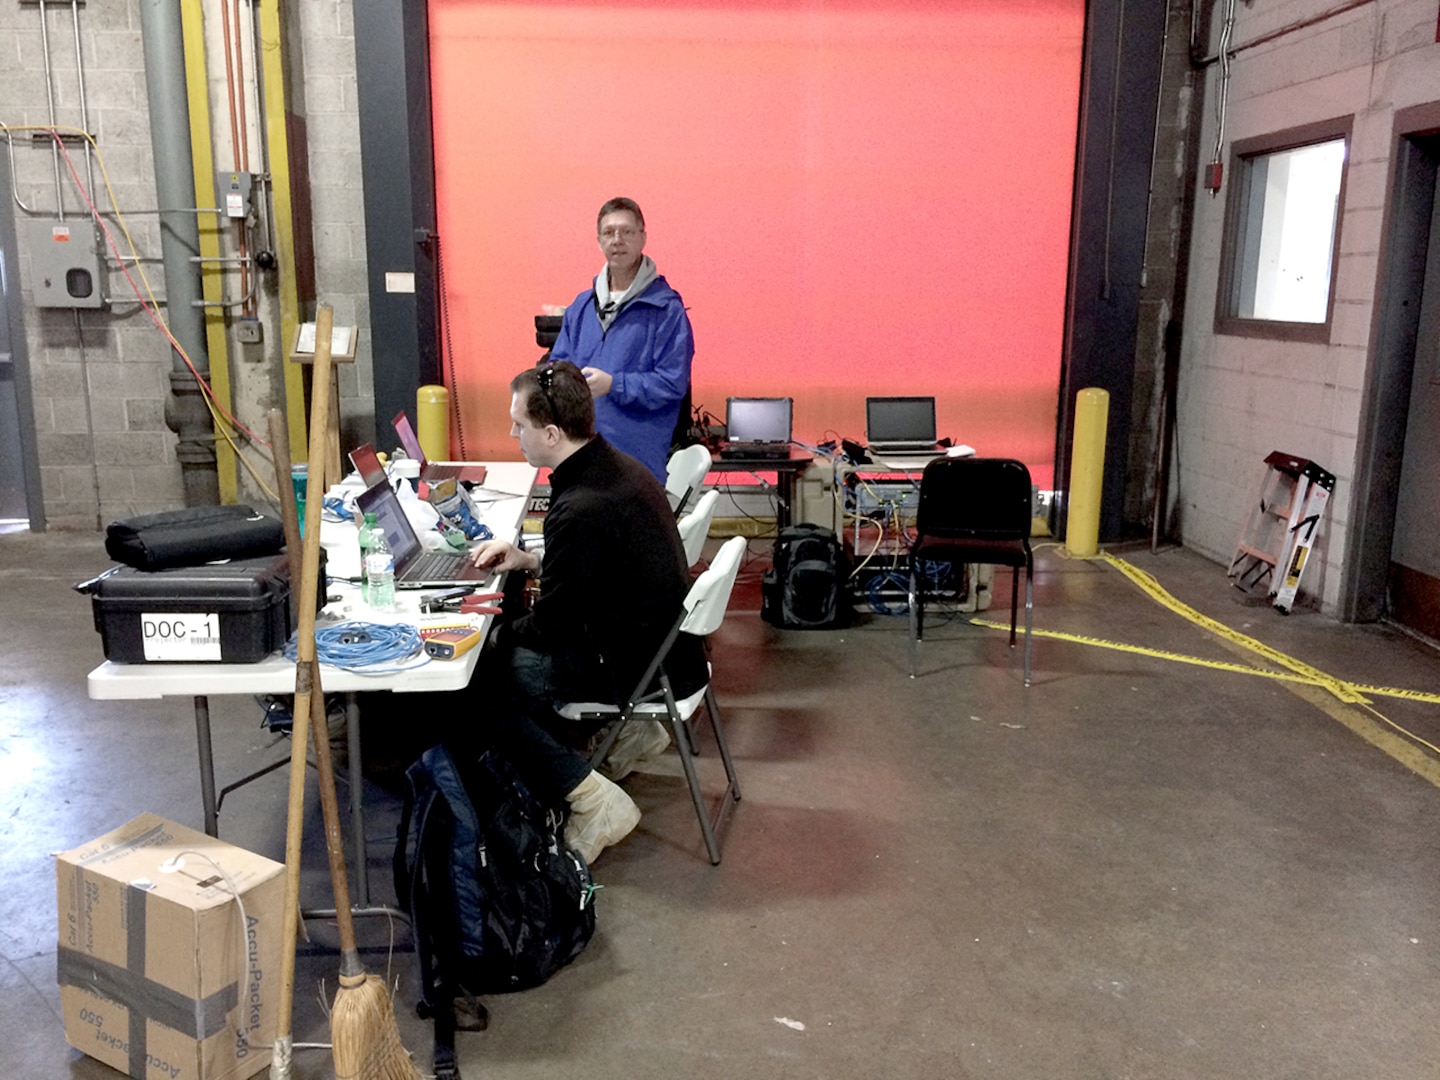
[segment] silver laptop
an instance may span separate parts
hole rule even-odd
[[[357,498],[357,505],[362,513],[374,512],[394,556],[396,587],[409,589],[482,584],[492,576],[493,570],[474,566],[468,554],[425,550],[408,519],[398,497],[388,482],[382,482],[368,489]]]
[[[937,439],[935,398],[924,396],[866,397],[866,440],[869,451],[880,456],[932,456],[944,452]]]

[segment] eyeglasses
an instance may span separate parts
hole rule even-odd
[[[552,362],[541,368],[537,372],[537,381],[548,406],[550,414],[549,423],[558,423],[558,414],[553,396],[553,388],[555,368]]]
[[[602,230],[599,234],[601,240],[609,240],[620,238],[628,241],[634,238],[642,232],[641,228],[629,226],[613,227]]]

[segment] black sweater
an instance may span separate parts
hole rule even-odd
[[[545,547],[540,573],[540,591],[530,612],[508,624],[501,632],[500,646],[520,646],[563,658],[572,675],[597,699],[623,703],[680,614],[690,583],[686,557],[664,489],[644,466],[597,436],[551,471],[551,502],[543,524]],[[684,696],[703,685],[706,670],[701,640],[682,634],[666,666],[678,696]]]

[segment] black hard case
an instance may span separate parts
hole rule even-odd
[[[145,659],[141,613],[163,614],[218,613],[222,663],[254,663],[283,647],[298,622],[298,606],[292,596],[287,557],[283,555],[147,572],[124,566],[99,581],[92,596],[95,627],[102,637],[105,659],[120,663],[145,663]],[[317,589],[317,610],[325,604],[325,589]],[[321,549],[320,578],[324,580],[324,553]]]

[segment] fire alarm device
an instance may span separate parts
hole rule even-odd
[[[427,654],[436,659],[452,659],[462,656],[480,642],[482,636],[479,630],[471,628],[442,631],[427,638],[424,643],[424,649]]]

